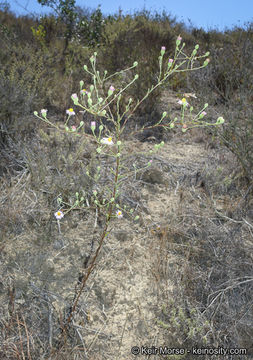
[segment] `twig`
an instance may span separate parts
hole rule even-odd
[[[96,212],[94,226],[94,230],[97,226],[97,222],[98,214],[97,206],[96,208]]]
[[[18,329],[20,341],[20,347],[23,360],[25,360],[25,356],[23,350],[22,335],[21,336],[20,324],[18,314],[16,316],[17,319]]]
[[[174,194],[175,194],[176,196],[177,192],[179,185],[179,181],[177,181],[177,183]]]
[[[49,301],[49,297],[48,300],[48,325],[49,323],[48,328],[48,336],[50,349],[52,349],[52,335],[53,331],[52,320],[52,316],[53,310],[50,302]]]
[[[87,354],[89,353],[91,349],[97,338],[104,328],[105,328],[107,320],[100,328],[100,329],[97,330],[95,335],[92,341],[87,350]]]
[[[235,220],[231,218],[228,217],[220,212],[215,208],[215,212],[221,217],[226,219],[235,223],[243,223],[243,221]]]
[[[57,218],[58,231],[61,236],[60,222]]]
[[[212,305],[216,300],[218,298],[221,296],[222,292],[219,292],[218,294],[211,302],[207,307],[202,313],[203,315],[208,309],[208,308],[212,306]],[[208,299],[210,295],[211,296],[210,294],[208,297]]]
[[[126,317],[123,328],[120,340],[120,342],[118,350],[118,355],[117,360],[119,359],[120,351],[120,349],[122,345],[123,338],[125,331],[126,326],[128,318],[128,315],[126,315]]]
[[[253,282],[253,278],[249,278],[249,279],[242,281],[239,282],[235,284],[229,286],[224,289],[218,290],[208,296],[208,299],[213,295],[217,293],[218,293],[208,306],[203,312],[202,314],[204,314],[207,310],[220,296],[225,294],[225,292],[243,284],[250,282]]]
[[[79,338],[80,338],[80,340],[82,344],[85,354],[85,356],[87,356],[86,349],[86,347],[83,340],[83,337],[82,337],[78,328],[78,326],[76,326],[76,325],[73,321],[73,326],[74,326]]]
[[[249,223],[246,219],[243,218],[243,220],[247,225],[253,229],[253,225]]]
[[[24,324],[26,334],[27,338],[27,351],[28,359],[31,360],[32,360],[30,353],[30,342],[29,335],[26,324],[24,317],[23,315],[22,317]]]
[[[70,245],[68,244],[66,245],[64,245],[60,250],[53,258],[54,259],[66,248]]]

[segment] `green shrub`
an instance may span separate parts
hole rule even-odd
[[[82,16],[79,20],[76,27],[75,33],[75,37],[79,42],[81,45],[89,47],[96,46],[101,42],[103,38],[104,24],[104,19],[99,5],[97,9],[96,10],[92,12],[90,16]]]
[[[191,308],[191,304],[184,303],[180,304],[177,300],[170,300],[167,305],[162,307],[162,311],[157,322],[160,327],[164,329],[167,337],[166,342],[166,346],[169,347],[167,343],[172,344],[171,348],[183,349],[190,349],[194,346],[199,348],[203,347],[207,347],[210,343],[211,338],[210,333],[211,326],[205,317],[195,308]],[[168,356],[168,359],[176,360],[189,358],[189,355],[186,350],[185,353],[181,355],[172,355]]]

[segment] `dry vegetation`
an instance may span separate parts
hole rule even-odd
[[[16,17],[5,8],[0,11],[0,65],[0,271],[0,359],[97,360],[136,358],[131,352],[131,346],[166,346],[172,348],[247,348],[247,355],[235,355],[233,359],[253,359],[253,306],[252,302],[253,276],[253,185],[252,180],[253,158],[252,70],[253,66],[253,24],[223,32],[189,29],[165,14],[136,13],[132,16],[114,15],[103,20],[98,12],[84,15],[89,27],[76,29],[69,44],[64,41],[65,24],[52,16],[42,18]],[[141,65],[138,70],[140,82],[131,89],[130,96],[141,97],[157,76],[157,56],[161,46],[166,46],[168,54],[173,50],[175,37],[180,33],[189,48],[198,43],[203,51],[211,50],[211,63],[206,69],[189,75],[173,77],[168,85],[155,93],[142,107],[130,124],[152,124],[165,109],[173,117],[179,114],[178,97],[193,91],[198,96],[189,100],[195,106],[209,102],[208,118],[212,120],[222,113],[226,121],[224,126],[210,130],[190,131],[184,134],[176,130],[167,133],[150,131],[141,137],[126,138],[124,151],[129,154],[127,168],[133,171],[133,162],[141,168],[149,158],[153,160],[151,167],[128,178],[122,188],[120,202],[135,208],[141,219],[135,223],[128,217],[113,220],[108,237],[97,260],[97,264],[86,285],[72,319],[66,328],[66,322],[82,279],[98,246],[104,215],[92,207],[69,212],[62,221],[60,234],[53,214],[57,209],[57,197],[61,196],[66,203],[73,204],[76,191],[91,205],[94,181],[85,174],[88,169],[95,177],[98,160],[94,154],[95,144],[76,134],[59,133],[34,118],[33,111],[46,107],[57,124],[63,123],[66,108],[71,105],[70,95],[79,89],[79,80],[90,81],[81,70],[96,49],[102,70],[117,71],[138,60]],[[110,178],[108,157],[102,160],[102,180],[97,184],[98,196],[102,197]],[[166,144],[158,154],[145,156],[162,138]],[[232,359],[229,355],[210,356],[200,355],[198,359]],[[169,359],[196,359],[192,354],[181,356],[160,356]],[[41,24],[46,34],[33,32]],[[77,115],[72,124],[80,122],[81,114]]]

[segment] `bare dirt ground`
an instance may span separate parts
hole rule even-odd
[[[210,196],[210,190],[204,180],[203,173],[218,177],[218,167],[225,167],[231,160],[226,151],[216,148],[210,149],[206,144],[203,133],[192,133],[187,134],[175,133],[159,152],[150,156],[153,165],[141,175],[132,186],[138,193],[136,200],[140,220],[134,224],[126,215],[121,219],[114,219],[95,268],[89,279],[73,320],[72,335],[75,345],[69,355],[61,355],[58,359],[75,359],[114,360],[137,359],[130,351],[135,346],[175,346],[165,330],[158,321],[162,319],[162,309],[173,299],[176,283],[175,277],[180,267],[185,266],[184,257],[188,248],[187,239],[182,218],[197,208],[196,216],[210,217],[217,211],[225,211],[231,204],[225,195]],[[92,214],[74,215],[69,220],[66,216],[61,223],[61,234],[58,233],[56,221],[52,220],[44,227],[52,229],[48,234],[20,226],[20,232],[6,236],[0,244],[1,253],[0,271],[1,275],[0,290],[1,316],[6,327],[14,309],[26,318],[27,326],[36,345],[44,339],[45,347],[58,348],[56,339],[59,335],[60,319],[67,315],[78,283],[97,247],[101,226]],[[33,214],[40,199],[36,199],[36,194],[25,187],[29,179],[29,172],[19,177],[11,188],[2,187],[2,204],[5,197],[12,204],[17,203],[17,213],[14,219],[18,225],[21,202],[25,204],[27,213]],[[154,148],[154,144],[149,142],[127,141],[125,147],[147,153]],[[46,359],[46,348],[41,353],[41,359]],[[184,242],[176,243],[175,238],[184,238]],[[144,354],[141,358],[158,358],[154,355],[149,357]],[[174,250],[180,247],[181,256]],[[49,218],[45,216],[45,224]],[[30,311],[30,319],[26,314]],[[9,340],[5,339],[6,347]]]
[[[197,174],[202,171],[211,154],[204,149],[204,145],[195,144],[187,145],[176,139],[164,147],[157,157],[154,167],[158,184],[148,184],[142,186],[141,197],[145,203],[146,212],[142,216],[142,228],[139,224],[134,230],[128,221],[122,219],[120,224],[114,224],[117,228],[109,238],[105,248],[106,256],[102,257],[93,280],[95,284],[89,295],[90,300],[93,304],[90,314],[90,328],[98,333],[98,338],[95,342],[92,333],[85,339],[90,338],[89,350],[95,352],[94,360],[100,353],[101,359],[116,359],[135,358],[130,349],[134,346],[156,346],[164,344],[164,331],[157,324],[162,306],[167,303],[173,291],[173,285],[168,277],[169,269],[178,263],[178,258],[169,251],[168,238],[162,239],[163,230],[166,234],[169,225],[174,219],[180,208],[184,191],[181,183],[187,178],[192,187],[197,185]],[[152,149],[152,145],[143,144],[142,147],[146,150]],[[159,176],[161,171],[164,183],[160,185]],[[94,304],[92,300],[97,298],[98,303]]]

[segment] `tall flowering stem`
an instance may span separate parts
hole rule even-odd
[[[68,317],[64,326],[62,329],[63,333],[67,333],[66,332],[68,325],[71,321],[77,305],[79,301],[80,297],[91,274],[95,266],[97,258],[103,245],[105,239],[109,232],[108,229],[111,221],[116,199],[117,190],[119,177],[120,162],[120,158],[118,155],[116,158],[116,169],[114,179],[112,195],[112,199],[115,199],[111,202],[110,202],[108,211],[105,224],[103,229],[99,243],[94,256],[92,259],[91,263],[87,270],[86,274],[83,278],[79,289],[76,295]],[[117,153],[120,153],[120,135],[117,130]]]

